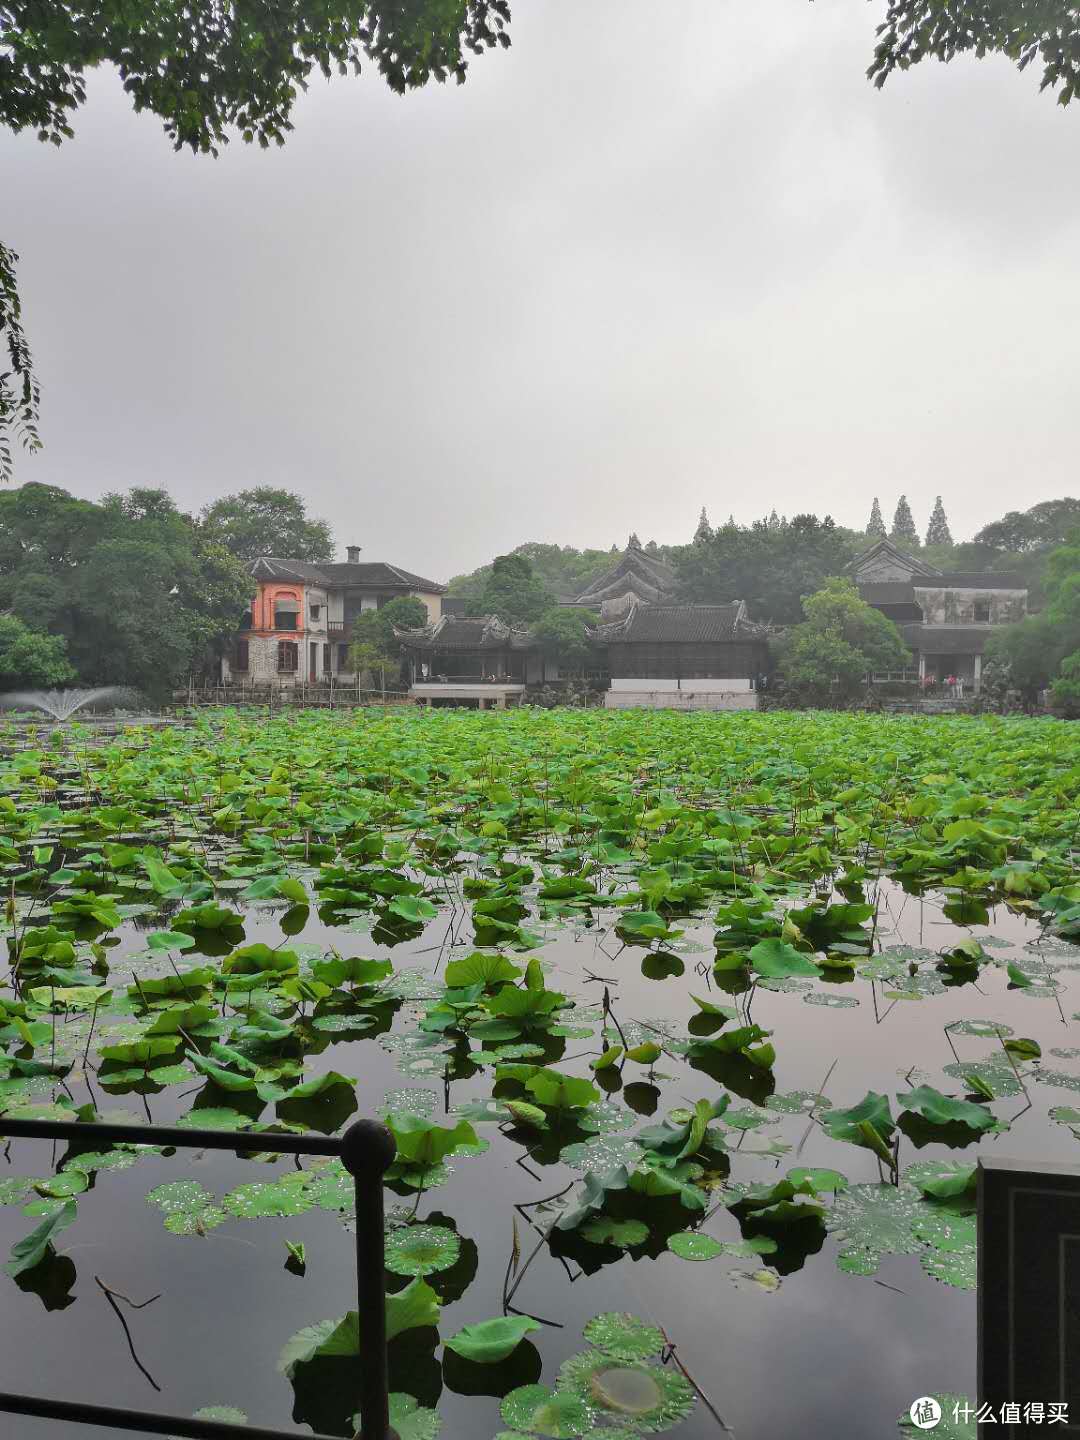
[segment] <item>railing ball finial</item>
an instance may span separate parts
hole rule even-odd
[[[343,1134],[341,1144],[341,1160],[346,1169],[356,1180],[378,1180],[394,1161],[396,1154],[396,1142],[392,1133],[385,1125],[371,1118],[363,1118],[353,1123]]]

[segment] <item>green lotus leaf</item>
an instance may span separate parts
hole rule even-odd
[[[35,1188],[40,1195],[52,1198],[64,1198],[82,1193],[89,1187],[89,1180],[86,1173],[77,1169],[66,1169],[65,1171],[47,1179],[36,1182]]]
[[[644,1222],[632,1218],[619,1220],[601,1216],[586,1222],[581,1228],[580,1233],[584,1239],[593,1244],[608,1244],[623,1249],[629,1249],[642,1244],[648,1239],[649,1231]]]
[[[151,933],[145,938],[149,950],[167,952],[173,950],[184,950],[193,948],[196,943],[194,937],[184,931],[156,931]]]
[[[820,973],[819,967],[785,941],[775,938],[760,940],[749,952],[749,964],[756,974],[769,978],[785,978],[799,976],[810,976],[817,977]]]
[[[836,1170],[804,1167],[794,1167],[787,1172],[787,1177],[797,1188],[808,1181],[816,1193],[838,1192],[847,1188],[849,1183],[848,1178]]]
[[[52,1242],[56,1235],[73,1223],[77,1215],[77,1202],[72,1198],[57,1204],[58,1208],[50,1214],[28,1235],[14,1244],[11,1251],[11,1258],[4,1266],[5,1273],[14,1278],[36,1267],[45,1257],[52,1247]]]
[[[594,1350],[570,1357],[559,1369],[559,1390],[577,1396],[599,1414],[632,1421],[638,1429],[650,1433],[665,1431],[681,1423],[692,1412],[696,1399],[695,1391],[680,1373],[662,1367],[620,1358]]]
[[[484,988],[518,981],[523,973],[519,967],[502,954],[477,951],[463,959],[451,961],[446,967],[444,980],[449,988],[463,988],[479,984]]]
[[[0,1181],[0,1205],[19,1205],[23,1203],[28,1193],[42,1182],[32,1177],[6,1177]]]
[[[446,1347],[470,1362],[483,1365],[496,1364],[507,1358],[517,1347],[527,1333],[542,1329],[540,1323],[528,1316],[516,1316],[510,1315],[468,1325],[444,1342]]]
[[[460,1252],[460,1239],[456,1232],[446,1227],[429,1224],[415,1224],[396,1228],[388,1235],[385,1246],[385,1267],[396,1274],[414,1276],[446,1270],[457,1262]]]
[[[691,1231],[678,1233],[669,1236],[666,1243],[669,1250],[680,1258],[693,1261],[707,1261],[725,1253],[725,1246],[711,1236]]]
[[[279,1356],[278,1369],[291,1379],[297,1366],[316,1358],[350,1357],[359,1354],[361,1330],[355,1310],[338,1319],[326,1320],[304,1328],[291,1337]],[[437,1296],[422,1278],[417,1277],[403,1291],[386,1296],[386,1331],[388,1341],[411,1328],[434,1326],[438,1324],[440,1308]]]
[[[607,1355],[624,1360],[642,1360],[658,1354],[664,1349],[666,1343],[662,1332],[631,1314],[623,1312],[607,1312],[596,1316],[587,1323],[583,1331],[585,1339]]]
[[[533,1384],[520,1387],[510,1392],[502,1402],[501,1413],[503,1420],[512,1427],[557,1440],[573,1440],[594,1423],[595,1413],[593,1408],[577,1395],[556,1392],[543,1385]]]
[[[914,1182],[923,1193],[935,1199],[951,1199],[975,1192],[977,1167],[961,1163],[931,1162],[927,1165],[910,1167],[905,1173],[905,1180]]]
[[[902,1108],[918,1114],[928,1123],[934,1125],[960,1124],[979,1132],[993,1128],[996,1122],[992,1113],[984,1107],[969,1101],[958,1100],[947,1097],[931,1087],[923,1085],[896,1097]]]
[[[227,1212],[237,1217],[248,1219],[299,1215],[312,1208],[313,1202],[301,1186],[270,1182],[253,1182],[242,1185],[225,1196],[222,1203]]]

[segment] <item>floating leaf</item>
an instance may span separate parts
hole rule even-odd
[[[634,1315],[623,1312],[606,1312],[595,1317],[586,1324],[584,1332],[585,1339],[609,1356],[625,1360],[641,1360],[659,1354],[665,1346],[664,1336],[658,1328],[649,1325]]]
[[[444,1342],[446,1347],[470,1362],[483,1365],[496,1364],[506,1359],[517,1347],[527,1333],[541,1329],[539,1322],[528,1316],[516,1316],[510,1315],[468,1325]]]
[[[388,1235],[385,1246],[385,1267],[396,1274],[414,1276],[446,1270],[457,1262],[460,1252],[460,1239],[456,1232],[446,1227],[429,1224],[416,1224],[396,1228]]]
[[[510,1392],[501,1403],[502,1419],[510,1426],[557,1440],[572,1440],[593,1425],[595,1415],[593,1408],[576,1395],[557,1393],[542,1385],[534,1384],[520,1387]]]

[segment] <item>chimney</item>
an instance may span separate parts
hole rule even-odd
[[[355,564],[359,563],[359,559],[361,547],[356,545],[347,546],[347,562],[351,564]]]

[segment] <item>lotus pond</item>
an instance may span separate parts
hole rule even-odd
[[[974,1159],[989,1150],[1020,1158],[1080,1160],[1080,1042],[1074,974],[1080,966],[1080,728],[1052,721],[782,714],[686,715],[520,711],[200,716],[188,726],[99,739],[77,730],[9,733],[0,769],[0,843],[9,970],[0,1000],[0,1109],[10,1117],[103,1118],[235,1129],[340,1131],[355,1113],[383,1116],[398,1140],[388,1184],[388,1301],[394,1422],[402,1440],[679,1437],[889,1437],[916,1395],[973,1393],[975,1372]],[[357,1402],[351,1185],[337,1161],[18,1141],[4,1147],[0,1194],[5,1389],[350,1435]],[[13,1440],[61,1433],[45,1421],[8,1421]]]

